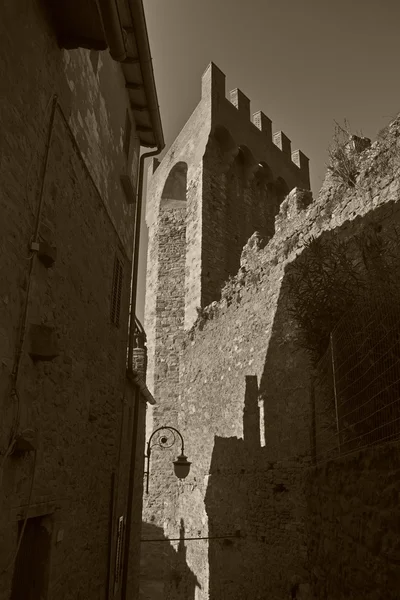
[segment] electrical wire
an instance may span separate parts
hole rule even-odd
[[[29,197],[30,193],[28,187],[30,174],[32,169],[36,154],[39,148],[39,142],[38,140],[29,164],[26,177],[25,186],[26,199],[29,206],[33,215],[37,214],[36,213],[31,204]],[[44,126],[47,116],[47,112],[50,105],[55,96],[54,93],[49,99],[44,111],[44,116],[42,121],[42,125],[41,129],[44,130]]]

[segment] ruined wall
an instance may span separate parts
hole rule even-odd
[[[323,555],[334,567],[327,580],[328,598],[362,597],[366,588],[361,583],[364,567],[355,566],[354,546],[347,536],[358,537],[357,521],[347,517],[350,510],[342,501],[352,503],[363,494],[369,477],[376,478],[376,491],[380,483],[378,470],[369,472],[369,459],[362,456],[349,466],[343,465],[347,475],[341,474],[341,460],[328,471],[316,471],[312,465],[312,437],[311,380],[313,372],[309,358],[299,342],[300,332],[288,309],[286,269],[304,249],[304,244],[314,236],[328,241],[333,234],[347,241],[371,223],[379,223],[383,237],[398,220],[399,182],[397,176],[399,166],[388,166],[383,159],[387,149],[380,141],[363,153],[356,186],[346,187],[328,175],[317,201],[310,203],[310,195],[294,190],[282,203],[275,222],[275,235],[264,248],[254,237],[242,256],[242,267],[236,277],[224,287],[221,302],[214,302],[204,310],[182,346],[178,402],[178,426],[184,437],[186,454],[192,462],[191,472],[183,483],[166,476],[151,494],[164,498],[163,513],[158,516],[168,537],[175,537],[183,518],[187,537],[206,537],[221,536],[221,540],[187,543],[187,565],[200,582],[195,598],[322,598],[325,573],[316,549],[325,544]],[[382,578],[376,571],[367,579],[382,598],[384,576],[390,592],[395,594],[394,559],[395,545],[378,534],[378,528],[388,517],[386,503],[392,509],[396,491],[391,485],[395,464],[383,479],[389,488],[381,500],[371,499],[380,516],[370,527],[393,554]],[[336,516],[346,522],[335,543],[333,520]],[[329,497],[334,488],[339,506],[333,511]],[[396,152],[398,121],[390,129]],[[163,471],[170,473],[169,456],[164,455]],[[357,478],[354,472],[356,464],[366,472]],[[342,591],[338,586],[343,572],[347,578]],[[307,498],[315,495],[315,502],[307,509]],[[241,538],[225,538],[240,529]],[[309,473],[311,483],[307,489],[304,484]],[[349,473],[354,473],[355,485],[350,482]],[[341,558],[330,561],[334,551]],[[324,517],[329,514],[329,522],[325,528]],[[356,575],[349,575],[348,569],[355,569]],[[312,524],[319,527],[311,535]],[[389,460],[382,455],[376,462]],[[395,517],[391,527],[398,529]],[[170,592],[169,598],[179,597]]]
[[[180,288],[185,300],[184,328],[189,329],[197,317],[197,308],[203,307],[219,297],[223,283],[237,272],[242,246],[258,226],[267,237],[273,233],[275,215],[285,193],[297,185],[309,189],[308,160],[299,150],[291,154],[289,139],[280,131],[272,137],[270,120],[262,113],[257,111],[250,120],[250,103],[239,89],[232,92],[230,101],[225,96],[225,76],[212,62],[203,75],[201,85],[202,98],[180,133],[160,163],[155,159],[149,169],[146,218],[149,234],[145,327],[148,334],[149,360],[149,385],[155,392],[158,373],[156,353],[162,346],[162,337],[175,329],[175,312],[170,321],[158,305],[165,303],[168,294],[164,286],[164,269],[161,264],[174,244],[174,230],[170,232],[171,241],[168,245],[168,228],[163,217],[165,210],[165,198],[175,171],[181,165],[186,165],[186,217],[185,283]],[[171,276],[174,267],[170,259]]]
[[[41,2],[6,2],[1,10],[0,29],[1,48],[0,119],[2,126],[0,145],[0,242],[2,258],[0,268],[0,439],[2,482],[0,489],[0,599],[9,599],[20,519],[46,514],[50,548],[47,585],[49,598],[97,598],[105,596],[111,542],[111,564],[115,564],[115,528],[110,542],[110,519],[126,513],[126,490],[118,489],[117,458],[129,452],[130,437],[128,432],[120,447],[122,419],[133,403],[125,378],[133,222],[133,207],[127,204],[118,176],[129,167],[136,178],[134,157],[127,158],[123,149],[123,136],[128,105],[123,78],[107,52],[93,54],[87,50],[60,51]],[[49,361],[33,361],[29,354],[32,325],[46,325],[52,333],[56,357]],[[37,455],[3,457],[13,432],[31,429],[38,431]],[[41,239],[57,248],[55,265],[47,269],[29,250],[37,217]],[[110,321],[110,305],[115,256],[122,264],[120,327]],[[38,202],[44,157],[54,92],[58,97],[46,174],[42,214],[38,217]],[[23,339],[17,380],[12,377]],[[20,337],[26,302],[27,310],[26,329]],[[137,150],[133,126],[131,151]],[[112,474],[116,477],[113,503]],[[114,566],[110,574],[113,585]],[[119,487],[127,485],[122,478]]]

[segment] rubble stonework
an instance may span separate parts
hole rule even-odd
[[[172,166],[172,158],[182,160],[190,147],[190,120],[156,171],[155,183],[150,182],[150,243],[148,270],[149,286],[147,322],[153,388],[160,407],[154,418],[156,423],[173,421],[185,438],[185,451],[192,463],[190,474],[183,482],[173,478],[168,452],[159,457],[150,495],[145,502],[144,519],[161,528],[167,538],[175,538],[183,521],[187,538],[205,537],[213,539],[186,542],[185,557],[190,574],[198,579],[199,586],[190,598],[219,600],[223,598],[299,599],[396,598],[399,582],[396,547],[389,529],[389,514],[395,515],[390,526],[399,534],[397,443],[386,448],[384,459],[379,446],[368,450],[370,459],[360,451],[358,459],[338,461],[327,468],[313,466],[311,382],[314,370],[300,340],[298,326],[289,312],[285,284],[287,267],[293,264],[313,237],[329,242],[333,235],[347,241],[371,223],[378,223],[384,236],[399,222],[398,205],[400,198],[398,133],[400,129],[398,120],[389,126],[386,139],[362,148],[356,185],[349,187],[329,173],[315,202],[292,181],[291,190],[274,217],[273,229],[255,227],[240,246],[236,275],[221,265],[227,238],[218,241],[221,222],[207,211],[208,171],[198,180],[199,165],[192,177],[188,160],[187,215],[193,190],[197,190],[197,223],[186,221],[187,258],[185,277],[186,295],[181,289],[179,321],[169,321],[164,298],[160,254],[166,256],[168,240],[164,232],[162,253],[159,247],[161,221],[157,208],[166,174]],[[231,199],[216,175],[213,185],[216,211]],[[180,599],[183,582],[177,581],[175,587],[161,588],[155,598]],[[197,294],[199,311],[194,325],[188,290]],[[203,139],[197,160],[206,165],[210,142]],[[370,568],[378,548],[385,548],[387,562]],[[378,465],[387,460],[386,474],[391,479],[387,484],[377,468],[368,471],[370,463]],[[208,230],[195,261],[195,238]],[[213,269],[203,272],[211,251],[217,276],[213,281]],[[361,528],[369,536],[355,547],[351,540],[359,537]],[[207,295],[217,281],[221,283],[221,295]],[[395,158],[389,169],[385,157],[389,148]],[[151,561],[151,548],[143,548],[145,562]],[[247,102],[238,94],[238,103],[247,114]],[[168,359],[174,360],[174,372],[169,379]],[[235,153],[226,143],[224,160]],[[366,510],[362,500],[369,486]],[[321,558],[329,560],[329,575]],[[221,91],[217,102],[226,101]],[[386,493],[379,497],[382,484]]]

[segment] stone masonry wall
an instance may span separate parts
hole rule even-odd
[[[186,205],[182,202],[183,206],[166,208],[160,213],[159,234],[159,246],[160,250],[159,267],[159,292],[157,304],[156,337],[162,337],[164,343],[157,356],[155,367],[158,377],[154,383],[154,393],[158,395],[159,381],[162,381],[163,400],[171,406],[174,402],[179,379],[178,346],[180,341],[179,332],[183,332],[184,319],[185,285],[186,231]]]
[[[254,240],[242,255],[242,266],[237,276],[224,287],[221,300],[203,310],[194,328],[189,332],[181,352],[178,426],[185,439],[185,451],[192,464],[190,475],[182,482],[166,477],[152,493],[164,497],[164,535],[174,538],[183,519],[187,537],[226,536],[240,530],[242,536],[231,543],[217,540],[187,542],[186,563],[199,582],[195,599],[248,598],[322,598],[323,568],[315,580],[316,545],[320,548],[327,537],[325,554],[329,561],[330,552],[345,552],[327,583],[331,599],[360,597],[366,590],[361,584],[362,574],[351,580],[352,591],[337,597],[338,583],[346,563],[354,563],[353,544],[333,546],[333,519],[326,530],[322,520],[329,509],[330,488],[339,492],[340,463],[332,467],[333,479],[317,473],[309,488],[305,489],[306,473],[312,473],[311,420],[310,386],[312,371],[308,356],[299,344],[299,331],[288,311],[285,283],[285,268],[303,251],[305,242],[314,236],[329,241],[331,234],[347,241],[371,222],[379,222],[384,235],[398,221],[399,181],[397,177],[398,167],[388,170],[381,159],[386,151],[380,141],[363,153],[356,186],[348,189],[328,176],[317,200],[310,204],[310,198],[294,190],[282,204],[275,221],[275,234],[263,250]],[[343,493],[350,498],[359,497],[373,471],[357,479],[357,486]],[[370,526],[374,532],[387,517],[385,501],[376,500],[382,519]],[[396,589],[392,566],[385,569],[390,593]],[[375,576],[376,598],[382,597],[384,581]],[[320,524],[310,543],[307,526],[311,522]],[[388,473],[386,498],[390,506],[392,474]],[[318,499],[307,513],[307,497],[313,493]],[[396,121],[389,129],[391,138],[396,139],[399,125]],[[367,469],[369,462],[360,455],[359,467]],[[341,519],[348,509],[344,506],[335,512]],[[348,520],[346,527],[352,529],[356,525]],[[171,592],[168,598],[179,597]],[[169,495],[175,500],[169,504]]]
[[[384,598],[393,599],[398,598],[400,549],[399,540],[400,527],[399,494],[399,443],[394,443],[369,449],[327,464],[311,471],[307,480],[307,491],[309,520],[308,525],[310,561],[312,568],[314,599],[336,600],[364,598],[370,600]]]
[[[183,326],[188,329],[196,318],[198,309],[219,297],[221,287],[228,277],[234,275],[239,267],[241,250],[248,237],[260,226],[265,238],[274,231],[274,215],[279,205],[278,177],[286,177],[288,186],[309,185],[307,160],[300,165],[293,161],[287,146],[280,148],[273,141],[264,118],[252,122],[242,109],[241,95],[231,101],[225,99],[225,75],[212,63],[202,77],[202,100],[159,165],[155,160],[150,168],[148,195],[147,222],[149,229],[148,270],[145,327],[148,334],[149,360],[148,381],[157,401],[149,426],[148,437],[154,428],[164,425],[178,425],[177,416],[187,395],[179,385],[179,356]],[[152,455],[151,492],[144,502],[144,521],[164,529],[165,535],[177,535],[176,514],[171,515],[177,505],[178,488],[171,470],[171,462],[179,451],[177,446],[161,451],[156,447]],[[207,531],[207,520],[202,503],[203,493],[195,484],[192,496],[196,493],[194,506],[200,501],[196,530]],[[186,194],[178,193],[179,173],[186,171]],[[207,580],[201,580],[195,594],[205,594],[208,586]],[[187,548],[187,560],[198,550],[192,545]],[[184,522],[185,531],[193,532],[194,524]],[[235,130],[235,141],[226,127],[227,123]],[[200,381],[205,393],[204,402],[208,401],[208,389]],[[274,170],[267,165],[260,165],[260,160],[269,160]],[[226,336],[224,331],[220,341],[225,342]],[[158,493],[167,488],[169,493]]]
[[[203,160],[203,197],[202,208],[203,212],[202,269],[202,306],[206,306],[215,300],[220,299],[221,288],[228,278],[236,275],[240,265],[240,258],[243,247],[251,235],[257,230],[266,242],[274,233],[275,217],[279,209],[278,194],[270,171],[261,167],[256,173],[250,171],[246,165],[246,157],[241,153],[227,162],[223,148],[214,135],[210,137]]]
[[[128,103],[123,78],[107,52],[99,53],[95,62],[89,50],[61,51],[41,2],[22,1],[5,3],[1,8],[0,31],[1,102],[0,177],[0,242],[2,259],[0,266],[0,442],[2,481],[0,488],[0,599],[9,599],[20,520],[26,516],[44,516],[49,535],[48,597],[74,600],[106,597],[108,564],[115,564],[115,527],[110,541],[110,511],[113,506],[112,520],[126,511],[126,479],[117,473],[119,459],[127,461],[131,437],[128,429],[122,441],[123,420],[133,409],[133,400],[125,378],[133,224],[133,207],[127,204],[118,176],[130,166],[123,152],[123,134]],[[46,173],[40,228],[40,238],[57,248],[55,265],[47,269],[29,249],[38,212],[38,193],[54,92],[58,99]],[[35,361],[29,356],[31,325],[46,325],[52,332],[57,356],[48,362]],[[36,464],[33,454],[3,458],[15,424],[18,431],[31,428],[38,433]],[[110,322],[110,304],[115,255],[119,257],[123,270],[120,328]],[[27,294],[27,319],[15,394],[10,392]],[[138,149],[133,131],[132,147]],[[109,574],[113,586],[114,566]],[[113,474],[115,478],[114,499],[112,492]]]

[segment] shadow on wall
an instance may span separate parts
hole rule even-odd
[[[245,376],[245,392],[243,416],[244,439],[215,437],[209,480],[205,500],[210,537],[237,534],[240,530],[240,537],[211,540],[209,546],[209,600],[277,600],[283,598],[293,598],[300,600],[307,597],[309,586],[305,532],[305,501],[302,482],[304,474],[302,465],[283,466],[272,460],[274,453],[268,446],[262,448],[261,443],[259,398],[262,392],[258,385],[256,376]]]
[[[163,600],[167,598],[174,598],[174,600],[195,600],[195,589],[201,587],[196,577],[187,565],[186,554],[184,522],[181,518],[179,536],[179,540],[172,542],[165,537],[162,528],[143,522],[142,527],[142,538],[140,567],[141,571],[139,596],[140,600]]]
[[[205,501],[210,537],[241,531],[241,537],[230,540],[214,540],[209,546],[209,586],[211,600],[278,599],[285,598],[304,599],[309,592],[309,570],[307,566],[307,548],[305,528],[306,499],[304,493],[304,457],[310,457],[310,383],[311,369],[309,357],[298,345],[297,330],[288,312],[284,286],[282,285],[273,317],[268,347],[260,380],[254,375],[243,373],[245,380],[243,410],[243,439],[215,437],[208,484]],[[290,464],[279,462],[291,456]]]
[[[299,331],[294,319],[289,315],[285,287],[285,278],[283,280],[276,309],[263,370],[259,385],[259,399],[261,414],[260,424],[261,438],[268,452],[269,460],[281,460],[289,457],[310,456],[310,401],[311,367],[309,355],[299,344]]]
[[[270,167],[264,162],[259,163],[246,145],[237,146],[228,131],[219,125],[209,139],[206,152],[203,158],[203,222],[209,221],[214,224],[211,233],[204,231],[203,266],[203,306],[220,299],[222,286],[231,277],[236,275],[240,266],[240,260],[243,247],[254,232],[258,231],[265,241],[273,236],[275,231],[275,218],[279,211],[280,205],[290,189],[282,178],[275,179]]]
[[[377,448],[375,472],[369,466],[372,459],[360,452],[357,459],[345,459],[316,470],[312,465],[311,437],[313,418],[311,399],[311,385],[313,370],[310,357],[300,342],[300,331],[289,312],[285,273],[273,319],[273,323],[263,370],[259,384],[256,376],[243,374],[245,379],[243,421],[243,438],[215,436],[205,504],[208,517],[210,537],[241,531],[241,537],[233,540],[214,540],[209,546],[209,600],[281,599],[287,598],[302,600],[310,597],[312,584],[317,598],[368,598],[374,600],[385,596],[386,588],[398,598],[398,575],[394,576],[394,565],[398,565],[398,547],[394,543],[394,534],[397,530],[398,501],[398,458],[390,468],[391,454],[384,448]],[[363,227],[373,220],[387,220],[390,229],[390,206],[367,218],[356,220]],[[355,222],[342,231],[344,241],[354,239]],[[382,566],[379,553],[382,546],[393,564]],[[365,518],[366,508],[359,505],[363,497],[368,497],[369,518]],[[375,522],[385,523],[386,531],[392,530],[393,534],[384,535]],[[378,467],[384,465],[387,452],[386,476],[380,477]],[[328,575],[323,570],[328,563],[336,570]],[[320,236],[329,245],[333,232]],[[324,552],[328,559],[323,567],[318,556]],[[375,593],[367,596],[366,579]],[[361,526],[367,542],[359,539]],[[386,496],[381,500],[380,490],[385,486]],[[364,473],[357,475],[357,464]],[[338,518],[331,520],[332,510]],[[352,489],[350,482],[356,482]]]

